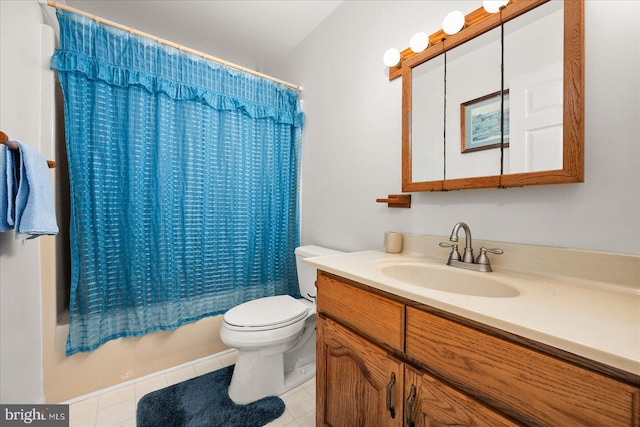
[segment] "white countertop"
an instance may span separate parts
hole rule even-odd
[[[640,290],[627,287],[563,276],[515,272],[496,266],[491,274],[455,269],[459,274],[468,274],[471,281],[477,275],[489,275],[518,289],[520,293],[517,297],[495,298],[464,295],[435,290],[396,280],[382,274],[376,266],[390,262],[416,262],[429,264],[438,269],[451,267],[446,266],[446,259],[439,259],[399,254],[388,254],[381,250],[367,251],[311,258],[303,260],[323,271],[365,284],[371,287],[483,323],[602,363],[640,376]]]

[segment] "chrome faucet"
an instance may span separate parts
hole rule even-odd
[[[448,260],[447,265],[460,268],[483,272],[491,272],[492,270],[487,253],[502,254],[504,250],[497,248],[488,249],[484,247],[480,248],[480,253],[474,261],[472,243],[472,239],[470,229],[466,223],[462,222],[458,222],[454,227],[451,233],[449,240],[455,243],[442,242],[438,245],[442,247],[452,247]],[[465,248],[462,257],[458,251],[458,235],[461,227],[465,233]]]
[[[458,234],[461,227],[465,233],[465,246],[462,258],[462,262],[469,263],[473,263],[474,261],[471,232],[467,224],[463,222],[458,222],[454,227],[451,233],[449,240],[452,242],[458,242]]]

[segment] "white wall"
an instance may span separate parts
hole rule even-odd
[[[53,33],[50,27],[42,26],[42,13],[36,1],[0,1],[0,127],[10,138],[19,140],[41,151],[50,159],[53,109],[52,103],[53,75],[43,57],[53,52],[43,52],[42,45],[53,47]],[[42,353],[42,319],[40,251],[40,239],[25,241],[14,241],[13,231],[0,234],[0,403],[44,403]],[[48,97],[49,102],[41,102]]]
[[[419,29],[430,33],[441,27],[441,17],[458,6],[465,14],[480,6],[480,1],[346,1],[280,65],[267,73],[304,85],[304,105],[307,115],[302,177],[302,243],[314,243],[346,250],[359,250],[382,246],[382,236],[385,229],[447,236],[455,222],[465,219],[471,226],[475,237],[493,240],[640,254],[640,156],[638,138],[640,131],[639,61],[640,53],[640,2],[586,1],[586,183],[580,184],[532,187],[503,190],[475,190],[445,193],[414,193],[412,209],[389,209],[375,202],[376,198],[400,192],[401,80],[389,82],[381,58],[387,47],[405,48],[411,35]],[[43,401],[41,281],[41,241],[14,242],[11,233],[0,234],[0,403]],[[52,132],[50,125],[52,102],[42,103],[42,92],[49,90],[41,73],[49,69],[41,51],[42,17],[37,1],[0,1],[0,128],[11,137],[33,145],[47,155],[52,150],[43,137]]]
[[[440,235],[448,235],[456,221],[467,221],[474,237],[491,240],[636,254],[640,254],[640,119],[639,59],[640,55],[640,2],[586,0],[585,163],[585,184],[535,186],[502,190],[469,190],[445,193],[412,193],[412,209],[391,209],[375,202],[376,198],[401,192],[401,80],[389,82],[381,56],[388,47],[406,48],[411,35],[420,30],[431,33],[439,29],[446,13],[457,8],[466,13],[481,6],[481,1],[346,1],[269,74],[303,86],[302,98],[306,116],[302,173],[302,243],[323,245],[351,251],[382,247],[384,230]]]

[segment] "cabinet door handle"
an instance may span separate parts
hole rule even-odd
[[[391,376],[389,384],[387,385],[386,402],[387,409],[389,412],[392,419],[396,418],[395,417],[395,410],[392,405],[392,401],[393,387],[395,383],[396,380],[395,373],[391,373]]]
[[[415,427],[415,423],[412,419],[413,411],[413,407],[416,394],[416,389],[415,385],[411,385],[410,392],[410,394],[406,402],[406,412],[407,426],[410,427]]]

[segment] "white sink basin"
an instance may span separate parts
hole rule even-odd
[[[458,269],[444,265],[443,266],[416,262],[397,262],[393,263],[381,263],[375,267],[381,274],[395,280],[409,284],[439,291],[472,296],[496,298],[512,298],[520,295],[520,291],[499,278],[492,277],[492,273],[482,273]]]

